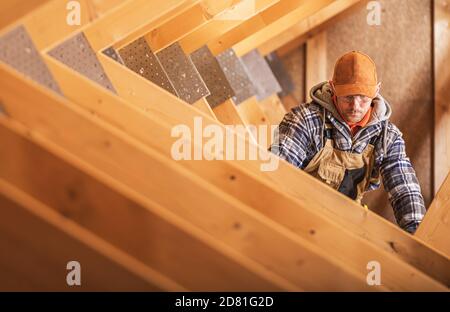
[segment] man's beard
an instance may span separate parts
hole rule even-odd
[[[348,111],[346,112],[345,113],[346,119],[353,122],[359,122],[364,116],[362,111]]]

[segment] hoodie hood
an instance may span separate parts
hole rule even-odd
[[[345,122],[340,115],[337,110],[332,100],[332,95],[333,95],[330,83],[328,82],[323,82],[313,87],[310,91],[310,95],[312,100],[329,111],[335,118],[345,124]],[[372,101],[374,104],[371,117],[367,125],[371,125],[389,119],[392,113],[392,110],[390,105],[381,95],[377,95]]]

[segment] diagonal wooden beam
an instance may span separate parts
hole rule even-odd
[[[2,235],[0,239],[1,249],[7,251],[0,259],[0,272],[2,279],[0,290],[5,291],[71,291],[71,287],[67,285],[65,276],[60,274],[47,274],[56,270],[63,272],[66,268],[68,261],[76,259],[81,265],[82,273],[90,271],[94,274],[82,274],[82,284],[77,288],[88,291],[185,291],[186,289],[164,276],[146,266],[69,219],[64,217],[7,181],[0,177],[0,210],[3,217],[0,221],[0,228]],[[19,135],[18,127],[7,122],[0,121],[0,135],[3,144],[14,142],[15,147],[20,145],[19,141],[24,138]]]
[[[196,226],[206,236],[214,239],[222,248],[239,255],[248,262],[255,264],[247,269],[253,272],[269,271],[273,279],[278,276],[278,281],[284,281],[284,285],[293,285],[301,289],[344,289],[383,290],[385,286],[370,288],[366,283],[365,275],[358,274],[346,265],[332,257],[328,257],[323,251],[295,235],[270,219],[254,212],[251,208],[228,196],[211,184],[200,179],[191,171],[180,168],[181,164],[176,164],[112,125],[100,120],[76,105],[57,97],[35,84],[25,92],[16,92],[12,90],[23,86],[18,76],[5,84],[7,71],[0,65],[0,86],[7,111],[15,118],[80,160],[124,186],[128,186],[143,198],[164,207],[166,211]],[[414,275],[423,289],[441,289],[442,285],[416,270]],[[34,98],[37,104],[32,114],[22,114],[26,101],[21,96]],[[148,179],[151,174],[156,183],[149,183]],[[139,211],[138,215],[147,215],[149,211]],[[64,129],[64,136],[58,135],[59,129]],[[202,205],[198,205],[198,197],[202,198]],[[119,105],[117,109],[123,109],[127,105]],[[330,280],[330,274],[336,278]],[[302,259],[302,266],[297,262]],[[168,133],[162,138],[170,137]],[[84,82],[80,78],[78,83]]]
[[[236,163],[227,170],[222,169],[218,172],[226,171],[230,175],[236,175],[236,170],[243,170],[271,183],[271,187],[294,197],[302,207],[309,208],[330,218],[384,250],[421,269],[426,271],[435,278],[440,278],[448,265],[448,259],[428,249],[424,244],[405,233],[399,228],[373,213],[364,209],[347,198],[329,190],[308,175],[281,161],[277,170],[268,172],[261,172],[259,162],[244,160]],[[193,120],[199,113],[194,111],[188,106],[184,105],[172,96],[166,93],[156,91],[156,87],[110,59],[106,57],[100,56],[105,69],[118,90],[119,95],[128,102],[148,113],[147,118],[155,118],[170,125],[185,124],[193,130]],[[244,191],[234,195],[255,207],[263,204],[269,213],[278,200],[272,202],[251,200],[252,196]],[[289,228],[301,228],[295,224],[299,219],[295,217],[295,210],[298,214],[299,209],[292,209],[292,215],[286,212],[270,216],[274,218],[284,216],[283,220],[277,219],[281,223],[293,221]],[[229,191],[235,191],[248,189],[249,182],[243,182],[242,187],[232,187],[224,180],[220,187]],[[216,172],[214,168],[206,169],[207,164],[202,164],[203,170],[195,169],[195,171],[205,174]],[[141,130],[136,129],[132,134],[143,139],[148,144],[157,143],[153,140],[149,140],[139,134]],[[304,195],[320,190],[321,196],[310,200]],[[207,118],[203,118],[204,127],[216,123]],[[120,82],[124,80],[133,85],[133,92],[124,84]],[[221,181],[221,175],[215,178],[209,177],[209,181]],[[161,145],[157,147],[163,151],[171,145],[168,141],[168,146]],[[450,284],[450,275],[445,276],[446,284]],[[166,105],[152,104],[162,102],[167,103]],[[223,167],[228,161],[221,161]],[[115,113],[114,115],[122,115],[126,113]],[[145,125],[150,125],[149,121],[145,121]],[[111,108],[120,106],[112,104]],[[234,181],[241,181],[240,177]],[[317,199],[321,203],[318,207]],[[435,270],[434,274],[430,269]],[[430,265],[431,261],[435,264]]]
[[[348,224],[349,228],[355,229],[355,232],[360,233],[364,233],[364,236],[377,243],[381,248],[389,250],[391,243],[399,250],[401,257],[405,257],[409,263],[418,262],[423,270],[427,270],[426,262],[420,263],[426,259],[437,258],[434,256],[419,257],[416,259],[408,258],[414,255],[409,254],[408,246],[405,250],[402,250],[406,243],[407,242],[406,237],[401,235],[401,231],[397,229],[394,230],[395,227],[388,227],[383,230],[378,229],[373,225],[377,224],[378,226],[383,223],[378,221],[369,216],[371,223],[360,228],[354,226],[360,219],[358,212],[360,208],[355,205],[353,211],[351,201],[342,199],[343,200],[340,204],[345,206],[348,205],[353,212],[346,215],[343,221],[353,220],[354,224]],[[160,94],[160,91],[153,90],[153,93],[147,90],[152,87],[148,84],[143,83],[142,93],[135,90],[134,93],[127,90],[125,91],[129,94],[122,94],[122,96],[127,97],[133,104],[138,102],[148,109],[164,118],[171,116],[170,119],[182,122],[186,121],[185,116],[188,116],[194,112],[188,107],[181,107],[179,101],[167,99],[168,103],[172,103],[172,105],[159,105],[162,107],[149,106],[153,100],[149,101],[149,97],[152,98],[156,94]],[[290,189],[288,185],[295,180],[293,173],[295,172],[287,169],[291,167],[284,165],[280,167],[280,170],[277,174],[281,172],[278,179],[276,175],[271,175],[269,179],[276,182],[278,184],[286,186],[286,191]],[[300,192],[293,192],[294,196],[302,199],[305,190],[308,190],[308,183],[304,184],[300,178],[296,186]],[[247,163],[246,168],[248,170],[252,170],[255,175],[259,172],[258,164]],[[335,203],[339,201],[341,197],[332,196],[326,192],[324,192],[324,197]],[[118,82],[123,81],[126,72],[118,70],[117,72],[118,76],[115,78]],[[376,230],[371,233],[383,232],[383,238],[381,241],[379,237],[366,234],[372,230]],[[421,252],[426,253],[426,248],[420,247],[420,243],[412,249],[417,250],[421,250]],[[173,110],[175,107],[178,110],[188,109],[185,111],[175,115]],[[335,218],[335,215],[339,210],[331,212],[330,217]],[[387,239],[391,240],[389,245],[384,242],[383,239]],[[126,81],[132,81],[131,77],[127,77]],[[134,84],[139,85],[140,82],[136,80]],[[314,187],[321,187],[319,186],[314,184]],[[118,63],[114,66],[120,66]],[[112,74],[109,70],[108,74]],[[326,214],[326,210],[322,212]],[[434,275],[439,276],[439,274],[435,274]],[[298,171],[295,171],[299,175]],[[135,78],[140,78],[136,76]]]
[[[120,6],[120,10],[113,11],[99,19],[91,25],[90,25],[83,30],[88,38],[89,36],[92,47],[96,52],[115,44],[119,45],[123,45],[136,39],[163,23],[191,8],[200,2],[199,0],[154,0],[150,1],[146,0],[129,0]]]
[[[41,135],[35,130],[31,130],[18,123],[3,117],[0,121],[0,142],[10,148],[0,155],[1,163],[0,178],[45,204],[57,227],[55,235],[58,231],[66,232],[72,228],[81,227],[104,240],[103,245],[93,244],[94,251],[109,255],[118,263],[125,262],[157,287],[162,290],[201,290],[218,291],[243,290],[275,291],[300,289],[278,277],[232,250],[203,232],[193,225],[172,213],[152,200],[137,195],[135,190],[104,175],[96,168]],[[130,281],[117,279],[114,284],[109,286],[113,289],[132,290]],[[81,253],[68,258],[81,258],[81,266],[90,264]],[[95,280],[95,271],[84,274],[86,281]],[[93,235],[85,236],[85,240],[95,243]],[[17,194],[9,191],[11,198],[18,198]],[[63,249],[52,252],[65,254]],[[108,287],[98,279],[97,284]],[[27,228],[26,235],[30,234],[31,228]],[[117,270],[112,277],[122,273]],[[38,162],[41,166],[29,166]],[[86,141],[94,137],[85,136]],[[9,219],[2,219],[12,225]],[[113,248],[122,252],[113,252]]]
[[[25,27],[33,39],[34,43],[39,50],[47,47],[54,43],[64,39],[67,35],[78,31],[101,15],[105,14],[122,3],[117,0],[98,3],[92,0],[79,0],[80,6],[80,25],[68,25],[66,19],[68,12],[66,6],[68,2],[57,0],[49,0],[28,14],[17,20],[6,29],[2,30],[6,33],[9,29],[21,25]],[[26,3],[29,1],[21,1]]]
[[[362,6],[366,2],[359,0],[336,0],[316,13],[304,19],[278,35],[263,43],[258,48],[261,53],[265,55],[276,50],[280,56],[288,53],[302,44],[306,42],[306,40],[340,20]]]
[[[63,66],[59,70],[53,69],[55,73],[59,72],[58,77],[67,81],[67,89],[66,93],[75,100],[81,96],[87,100],[79,100],[79,105],[89,105],[84,107],[91,111],[95,111],[97,115],[102,116],[118,128],[127,129],[126,132],[145,141],[145,143],[158,149],[163,155],[167,153],[172,143],[167,137],[171,127],[181,123],[193,129],[192,120],[185,116],[198,116],[198,112],[193,112],[189,106],[176,104],[179,100],[175,98],[170,94],[166,92],[160,92],[157,100],[155,92],[150,92],[149,88],[158,88],[134,73],[126,69],[115,61],[105,57],[103,64],[112,80],[118,88],[118,92],[122,94],[128,101],[137,107],[142,107],[142,110],[147,112],[146,116],[139,116],[135,113],[132,115],[130,108],[125,102],[113,104],[113,96],[101,89],[90,86],[90,82],[84,79],[76,79],[76,75],[70,74],[70,70],[64,70]],[[212,175],[206,179],[215,183],[220,183],[220,189],[230,192],[240,200],[243,200],[253,207],[259,207],[263,204],[267,209],[265,213],[273,211],[270,207],[281,201],[275,197],[270,201],[262,201],[256,200],[251,194],[254,192],[239,192],[239,195],[234,192],[241,190],[248,190],[251,180],[244,179],[243,172],[244,168],[248,169],[252,169],[253,174],[263,177],[259,167],[249,166],[253,164],[257,166],[258,162],[248,160],[236,162],[236,165],[245,161],[245,165],[232,168],[227,170],[214,168],[220,164],[222,166],[229,162],[224,161],[216,163],[202,162],[195,161],[189,162],[182,162],[181,164],[187,166],[194,172],[201,173],[202,175]],[[292,209],[290,213],[272,215],[271,218],[286,216],[286,219],[275,219],[284,224],[290,220],[295,223],[289,225],[289,229],[302,228],[305,230],[295,232],[308,237],[309,230],[297,224],[299,219],[294,216],[299,213],[299,208],[295,208],[291,205]],[[229,184],[228,179],[224,179],[224,172],[229,172],[229,174],[235,176],[238,174],[236,170],[240,172],[237,181],[241,181],[241,186]],[[165,129],[161,129],[157,133],[157,125],[150,125],[150,119],[158,120],[163,123],[171,122],[171,126]],[[134,91],[128,93],[126,85],[116,83],[123,79],[133,86]],[[310,207],[313,211],[316,204],[313,202],[303,203],[302,208]],[[154,136],[160,139],[155,141],[144,134],[151,130]],[[314,183],[314,188],[326,187],[314,180],[309,181]],[[216,124],[207,118],[203,118],[203,123]],[[352,252],[339,252],[338,255],[352,255]],[[269,193],[272,186],[264,191],[259,191],[256,193]],[[310,222],[312,217],[311,215],[301,219]],[[297,174],[301,173],[287,165],[285,169],[289,168],[293,169]],[[84,90],[83,94],[77,93],[77,90]],[[356,205],[347,199],[349,205]],[[342,246],[355,246],[351,243]],[[323,225],[318,228],[327,228],[328,226]],[[336,233],[341,233],[343,230],[336,230]],[[83,85],[74,86],[75,82]],[[403,287],[405,286],[396,285],[391,287]],[[362,267],[360,262],[356,267]],[[384,257],[379,254],[376,258]],[[397,267],[394,271],[402,270]],[[286,177],[286,173],[279,175]],[[386,266],[393,268],[393,264]],[[274,177],[265,177],[271,180]],[[333,195],[334,201],[338,199]],[[120,92],[121,87],[125,92]],[[104,103],[100,107],[98,103]],[[163,106],[157,103],[165,103]],[[119,110],[126,110],[128,113],[124,111],[120,112]],[[400,235],[402,231],[397,229]],[[352,262],[349,259],[346,263]],[[163,111],[167,108],[167,113]],[[284,208],[288,204],[283,204]],[[436,260],[436,255],[432,257]],[[438,272],[443,272],[440,268]],[[182,112],[185,107],[187,110]],[[52,67],[58,65],[55,63]],[[143,130],[148,127],[149,130]],[[359,261],[365,261],[360,258]],[[135,100],[139,99],[139,103]],[[158,147],[154,145],[158,143]],[[344,235],[352,235],[348,233]],[[326,243],[325,239],[322,243]],[[327,248],[331,247],[329,244]]]
[[[25,1],[21,0],[4,0],[0,2],[0,29],[1,29],[12,23],[34,10],[41,5],[42,5],[51,0],[29,0]]]
[[[450,257],[450,243],[448,239],[450,236],[450,174],[449,174],[439,190],[427,212],[424,219],[415,234],[415,236],[419,238],[434,248]]]
[[[450,172],[450,104],[449,100],[450,94],[450,70],[448,64],[450,57],[450,32],[449,28],[450,18],[450,5],[444,1],[434,1],[434,23],[433,27],[434,39],[434,97],[435,101],[434,138],[434,194],[440,188],[445,178]]]
[[[146,37],[152,49],[156,52],[168,46],[176,41],[179,41],[188,54],[196,50],[202,46],[213,36],[217,36],[240,24],[245,20],[265,10],[281,0],[245,0],[239,1],[223,0],[212,2],[216,8],[212,8],[203,2],[194,7],[190,13],[170,21],[150,32]],[[228,11],[235,4],[234,10],[236,15],[240,12],[239,19],[234,20],[230,19],[228,20],[222,15]],[[249,1],[254,3],[254,8],[248,11],[246,5]],[[221,2],[222,6],[218,6]]]
[[[264,28],[246,38],[233,46],[233,48],[238,55],[243,55],[256,48],[270,39],[276,37],[285,31],[286,31],[295,24],[322,9],[333,2],[335,0],[318,0],[316,1],[308,1],[303,5],[287,13],[275,21],[269,24]]]

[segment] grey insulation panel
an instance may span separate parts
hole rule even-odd
[[[197,50],[190,55],[191,59],[201,76],[211,94],[206,99],[208,103],[211,107],[215,107],[234,96],[234,93],[217,60],[207,46],[204,46]]]
[[[259,53],[256,49],[255,49],[244,55],[241,58],[249,74],[250,78],[255,86],[257,99],[261,101],[268,97],[281,91],[281,87],[278,82],[266,61]]]
[[[110,47],[104,50],[103,49],[103,54],[104,54],[117,62],[123,65],[124,65],[124,63],[120,56],[114,48],[115,47]]]
[[[145,39],[141,37],[118,51],[125,65],[138,74],[162,88],[177,96],[177,94],[157,58],[150,48]]]
[[[109,90],[115,93],[116,92],[111,82],[107,76],[96,55],[95,51],[93,50],[84,34],[85,33],[80,33],[65,41],[48,52],[49,55],[79,73]]]
[[[217,56],[217,60],[229,83],[235,95],[232,98],[235,103],[239,104],[251,97],[257,94],[254,86],[250,79],[246,70],[241,61],[232,49],[228,49],[222,53]]]
[[[22,25],[20,25],[0,37],[0,60],[34,81],[48,88],[61,95],[61,91],[58,85],[26,30]]]
[[[192,104],[204,97],[205,97],[211,94],[199,74],[192,62],[184,53],[181,47],[177,42],[158,52],[156,55],[179,97],[186,102]]]
[[[294,92],[295,87],[290,75],[285,68],[282,60],[277,56],[276,52],[272,52],[265,57],[267,62],[269,65],[273,73],[280,85],[282,90],[279,94],[281,96],[286,96]]]

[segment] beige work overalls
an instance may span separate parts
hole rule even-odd
[[[375,179],[371,179],[371,175],[374,165],[374,144],[368,144],[364,151],[360,154],[343,151],[334,148],[334,142],[331,135],[332,125],[326,120],[324,111],[323,116],[324,124],[322,132],[325,133],[321,136],[325,141],[322,148],[313,158],[304,170],[333,188],[353,199],[360,203],[365,191],[371,182],[378,182],[379,178]]]

